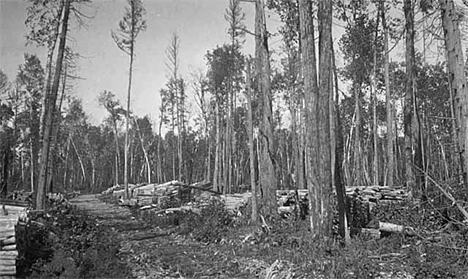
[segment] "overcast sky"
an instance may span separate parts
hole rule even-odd
[[[204,68],[206,63],[204,59],[206,52],[228,41],[227,26],[223,16],[229,0],[142,0],[147,12],[146,17],[148,27],[146,31],[141,33],[137,39],[132,96],[132,109],[139,116],[150,115],[154,119],[158,117],[159,99],[159,89],[165,86],[167,73],[165,52],[173,32],[178,32],[180,39],[180,50],[181,74],[188,80],[193,69]],[[119,21],[123,17],[124,9],[128,2],[124,0],[95,0],[81,11],[94,18],[87,20],[87,26],[79,28],[74,20],[70,28],[68,45],[82,56],[78,61],[78,75],[85,80],[77,81],[73,94],[81,98],[92,123],[99,123],[106,114],[104,109],[100,108],[97,101],[99,93],[105,90],[110,90],[124,103],[128,81],[128,56],[118,49],[111,37],[111,30],[116,29]],[[19,65],[24,62],[23,53],[33,53],[38,55],[44,66],[46,58],[45,49],[32,46],[25,47],[25,35],[27,31],[25,25],[27,1],[18,0],[0,0],[0,69],[6,73],[10,81],[14,81]],[[253,29],[254,16],[252,3],[242,3],[246,16],[246,24],[249,29]],[[268,27],[274,29],[280,24],[271,11],[267,11]],[[253,38],[247,34],[244,52],[253,53]],[[281,38],[278,36],[271,39],[271,43],[279,47]]]

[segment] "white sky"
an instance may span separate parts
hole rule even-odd
[[[141,33],[137,39],[132,96],[132,110],[139,116],[149,115],[156,120],[160,101],[159,96],[159,89],[164,87],[167,80],[166,59],[165,51],[168,45],[173,31],[178,31],[180,39],[180,70],[185,79],[190,82],[190,73],[196,68],[205,68],[206,63],[204,59],[206,52],[228,41],[227,26],[224,15],[229,0],[142,0],[147,12],[146,17],[148,27],[146,31]],[[78,28],[74,20],[70,28],[68,45],[82,56],[78,61],[78,75],[84,79],[76,82],[74,95],[82,99],[85,110],[94,124],[99,123],[106,114],[105,110],[100,107],[97,100],[100,92],[108,90],[114,93],[121,102],[125,104],[128,81],[128,56],[118,49],[111,37],[111,30],[115,30],[127,4],[126,0],[96,0],[83,9],[84,14],[95,16],[88,23],[86,28]],[[0,67],[7,75],[10,81],[14,80],[20,64],[24,63],[23,57],[24,53],[33,53],[38,55],[44,67],[46,58],[45,49],[32,46],[25,47],[25,35],[27,31],[25,25],[27,1],[19,0],[0,0]],[[252,3],[242,3],[246,18],[247,29],[253,30],[254,11]],[[275,29],[280,24],[272,12],[267,10],[268,28]],[[253,38],[247,34],[244,52],[253,53]],[[277,48],[280,44],[280,36],[271,38],[270,44]],[[189,94],[192,86],[188,86]]]

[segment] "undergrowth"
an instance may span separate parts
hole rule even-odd
[[[228,233],[229,229],[233,227],[234,215],[225,209],[225,205],[220,199],[210,199],[207,205],[202,208],[200,214],[190,213],[180,215],[180,232],[183,234],[189,234],[197,241],[208,243],[218,242]]]
[[[40,218],[40,222],[31,222],[25,227],[21,229],[21,233],[17,234],[19,255],[18,268],[18,278],[126,278],[128,274],[127,267],[118,259],[119,241],[117,234],[108,228],[98,225],[97,221],[82,212],[73,209],[64,211],[58,210]]]

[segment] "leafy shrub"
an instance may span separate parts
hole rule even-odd
[[[192,213],[185,214],[181,220],[181,233],[191,233],[194,238],[198,241],[205,242],[218,242],[226,235],[233,223],[234,215],[227,210],[226,210],[224,202],[218,199],[211,199],[207,206],[203,207],[199,215]]]
[[[19,277],[44,278],[118,278],[127,277],[128,271],[124,263],[119,260],[118,254],[120,242],[116,233],[106,227],[98,225],[95,219],[82,212],[76,210],[64,211],[58,210],[56,214],[48,217],[44,225],[37,228],[29,226],[17,235],[18,248],[20,252],[20,256],[24,254],[22,265],[17,267]]]
[[[53,256],[52,242],[50,237],[50,233],[48,229],[38,223],[33,223],[29,222],[24,226],[16,226],[16,243],[18,252],[17,267],[17,276],[22,277],[30,275],[33,271],[35,267],[35,263],[39,261],[49,261]]]

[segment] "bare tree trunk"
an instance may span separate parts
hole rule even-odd
[[[124,199],[128,199],[130,194],[129,193],[128,185],[129,167],[128,163],[129,141],[129,137],[128,132],[129,134],[130,111],[131,92],[132,78],[133,71],[134,49],[134,38],[131,38],[130,54],[129,75],[128,83],[127,100],[127,106],[125,123],[126,129],[125,135],[124,154]]]
[[[304,83],[304,89],[306,104],[305,108],[306,124],[305,122],[307,139],[306,142],[306,178],[309,194],[310,221],[312,234],[315,236],[321,235],[321,205],[322,199],[321,192],[319,163],[320,151],[319,152],[320,145],[318,126],[318,89],[316,63],[315,48],[315,37],[314,30],[312,1],[299,0],[299,9],[300,27],[302,72]]]
[[[361,118],[360,114],[361,108],[361,94],[360,85],[355,84],[353,89],[355,96],[355,121],[354,132],[355,136],[354,155],[354,163],[353,178],[356,184],[357,185],[362,186],[365,184],[362,178],[366,175],[364,173],[363,163],[363,159],[361,143],[360,129],[361,125]]]
[[[219,168],[220,160],[220,151],[221,153],[220,147],[221,143],[220,132],[220,124],[219,109],[219,105],[217,100],[216,102],[216,137],[215,158],[215,162],[213,178],[213,186],[215,191],[219,191],[220,189],[219,172],[220,172]]]
[[[57,120],[57,125],[53,128],[52,135],[53,141],[51,147],[52,158],[49,161],[47,181],[47,185],[46,188],[49,192],[53,192],[53,171],[55,168],[55,161],[57,156],[56,153],[57,142],[59,135],[61,120],[61,112],[63,101],[65,94],[67,75],[67,71],[68,67],[66,61],[64,67],[64,72],[62,80],[62,87],[60,100],[55,114],[54,115],[56,122]]]
[[[265,216],[277,214],[276,193],[276,184],[275,168],[273,160],[274,148],[273,125],[271,92],[270,77],[270,66],[268,46],[268,34],[266,28],[264,6],[263,0],[256,0],[255,5],[255,23],[256,45],[255,49],[256,59],[256,74],[259,81],[259,86],[262,97],[263,119],[263,124],[260,128],[261,143],[260,175],[260,185],[262,198],[260,212]]]
[[[36,203],[36,209],[41,210],[45,210],[45,194],[47,178],[47,170],[51,140],[51,136],[53,125],[53,117],[55,110],[55,105],[57,98],[60,80],[60,76],[62,68],[62,64],[65,52],[66,36],[68,29],[68,22],[70,11],[70,4],[71,0],[64,0],[65,2],[62,24],[62,28],[59,40],[58,57],[57,55],[54,79],[49,97],[49,101],[47,105],[45,120],[43,139],[41,154],[41,159],[39,179],[37,190]]]
[[[211,181],[211,161],[212,145],[212,141],[210,135],[208,131],[208,128],[206,128],[205,137],[206,135],[207,141],[208,150],[207,157],[207,168],[205,177],[205,181]],[[205,124],[208,125],[208,122]]]
[[[40,121],[40,138],[43,139],[44,126],[48,100],[47,96],[50,94],[52,78],[52,71],[53,55],[56,45],[60,29],[60,21],[58,21],[56,26],[54,26],[53,35],[50,40],[48,44],[46,68],[45,77],[46,75],[45,86],[45,90],[43,96],[43,101],[41,114]],[[64,6],[64,2],[60,1],[58,12],[58,15],[61,16],[63,11]]]
[[[374,40],[374,44],[375,48],[373,58],[373,71],[371,81],[372,106],[373,123],[372,127],[373,131],[373,149],[374,153],[373,160],[373,185],[379,185],[379,164],[378,147],[377,114],[377,108],[376,110],[377,102],[377,90],[376,86],[377,72],[377,49],[378,31],[380,18],[378,13],[377,18],[376,22],[377,22],[375,30]]]
[[[319,51],[320,55],[319,62],[320,73],[319,82],[318,107],[318,119],[317,123],[319,135],[319,165],[320,189],[319,193],[321,198],[320,214],[321,218],[321,228],[318,235],[324,237],[329,237],[331,233],[333,214],[331,210],[331,192],[333,184],[331,170],[332,169],[331,162],[330,127],[330,97],[333,93],[332,86],[332,47],[332,1],[320,1],[318,9],[319,45]]]
[[[404,123],[405,145],[405,168],[406,176],[405,178],[407,187],[413,191],[413,195],[415,198],[419,198],[420,192],[419,186],[416,180],[416,174],[415,163],[413,156],[413,151],[418,152],[418,143],[414,135],[419,133],[417,120],[417,116],[415,113],[415,81],[415,62],[414,39],[414,9],[412,0],[405,0],[404,3],[406,38],[406,81],[404,103]]]
[[[246,85],[247,91],[245,94],[246,100],[247,98],[248,114],[247,118],[248,124],[248,131],[249,145],[250,167],[250,179],[252,195],[252,210],[251,219],[254,223],[258,221],[258,209],[257,202],[258,196],[256,182],[255,177],[256,179],[255,162],[254,146],[253,133],[253,118],[252,105],[251,94],[252,96],[251,87],[251,74],[250,59],[247,59],[247,70]]]
[[[462,47],[460,30],[459,29],[459,16],[455,9],[454,0],[439,0],[444,33],[445,49],[446,49],[448,74],[451,94],[451,103],[453,107],[453,112],[455,120],[454,135],[458,152],[459,152],[460,167],[462,175],[462,180],[465,186],[468,187],[467,178],[468,147],[467,124],[467,117],[468,113],[467,108],[467,86]]]
[[[339,227],[338,231],[341,237],[348,243],[350,239],[348,227],[346,199],[346,191],[342,173],[343,173],[343,166],[344,144],[342,128],[340,119],[339,98],[338,77],[336,67],[334,49],[332,45],[332,53],[333,71],[335,95],[335,99],[331,103],[331,123],[334,123],[332,132],[334,135],[335,140],[333,148],[334,150],[334,164],[331,165],[334,169],[334,182],[336,191],[338,207]]]
[[[386,23],[386,19],[384,9],[384,1],[382,0],[380,10],[381,10],[382,24],[384,32],[384,72],[385,78],[386,100],[387,134],[387,144],[386,148],[387,158],[387,181],[386,185],[393,187],[394,185],[394,148],[393,117],[393,109],[391,93],[390,82],[389,57],[389,51],[388,40],[389,32],[388,27]]]
[[[163,133],[161,133],[163,121],[163,110],[161,106],[160,115],[160,119],[158,133],[159,139],[158,137],[157,152],[157,169],[158,183],[163,183],[164,179],[163,178],[162,163],[163,165],[161,146],[161,144],[163,140],[161,134]]]
[[[145,161],[147,169],[147,183],[150,184],[151,184],[151,167],[149,159],[148,153],[144,144],[140,128],[136,119],[134,119],[135,126],[136,126],[140,142],[145,159]]]
[[[86,174],[83,161],[80,154],[79,153],[75,143],[73,139],[73,135],[70,135],[69,137],[78,159],[78,161],[79,161],[82,173],[83,181],[86,181]]]

